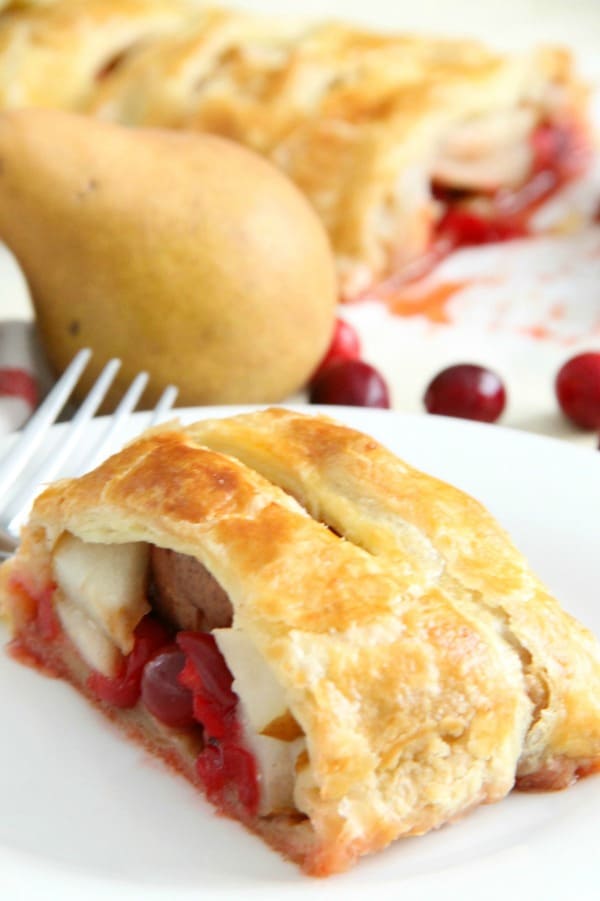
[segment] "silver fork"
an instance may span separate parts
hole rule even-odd
[[[80,452],[79,457],[70,470],[68,475],[78,475],[93,468],[107,455],[110,445],[128,416],[135,408],[148,381],[148,373],[140,372],[131,383],[91,451],[81,455],[81,441],[88,426],[106,394],[121,364],[120,360],[112,359],[106,365],[71,420],[66,424],[56,447],[52,447],[48,453],[38,452],[51,427],[57,420],[92,355],[90,349],[82,349],[75,357],[26,425],[5,457],[0,463],[0,560],[7,558],[17,549],[19,530],[35,497],[43,485],[54,479],[75,455],[76,447]],[[177,395],[177,388],[170,384],[164,391],[155,407],[149,414],[144,427],[156,425],[172,407]],[[16,481],[30,463],[35,454],[42,460],[24,480]]]

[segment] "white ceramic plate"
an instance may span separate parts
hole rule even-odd
[[[588,778],[564,793],[513,795],[429,836],[399,841],[385,852],[363,860],[352,872],[324,881],[310,880],[235,823],[219,818],[190,786],[128,742],[65,683],[44,678],[0,653],[0,897],[9,901],[82,901],[148,900],[177,901],[193,897],[283,899],[302,897],[363,901],[368,891],[379,899],[480,898],[565,898],[599,898],[600,876],[597,860],[597,820],[600,807],[600,777]],[[600,457],[594,452],[530,434],[450,419],[347,408],[329,408],[338,418],[375,436],[414,465],[456,484],[480,498],[504,524],[563,604],[600,635],[600,557],[597,552],[597,518],[600,507]],[[230,408],[181,411],[184,420],[231,413]],[[131,434],[144,424],[140,414],[130,424]],[[88,438],[93,441],[102,425],[95,425]]]

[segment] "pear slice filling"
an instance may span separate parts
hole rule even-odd
[[[237,713],[244,743],[255,759],[260,795],[258,813],[262,816],[295,811],[294,793],[298,760],[306,750],[306,742],[301,728],[288,708],[284,692],[271,670],[246,634],[232,626],[233,610],[228,596],[205,567],[194,558],[143,543],[107,544],[85,542],[65,532],[54,547],[53,572],[57,587],[54,596],[55,608],[63,629],[89,667],[105,676],[114,677],[134,645],[134,629],[150,609],[175,631],[184,630],[211,632],[233,678],[232,687],[238,698]]]

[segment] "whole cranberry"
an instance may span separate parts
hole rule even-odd
[[[185,655],[178,648],[168,647],[148,662],[144,668],[141,683],[141,698],[148,710],[163,723],[174,728],[191,726],[195,722],[193,714],[193,696],[191,691],[180,683],[178,678],[185,664]]]
[[[557,375],[555,385],[555,389],[558,402],[564,414],[575,424],[585,429],[600,429],[600,351],[593,351],[579,354],[570,359],[562,366]]]
[[[355,329],[348,323],[342,319],[337,318],[335,323],[334,332],[328,350],[310,380],[311,382],[317,377],[334,362],[344,359],[359,359],[361,351],[360,339]]]
[[[482,366],[462,363],[451,366],[442,371],[429,383],[424,396],[424,404],[428,412],[438,414],[469,419],[489,423],[495,422],[504,410],[506,399],[506,392],[500,377],[494,372]]]
[[[366,362],[359,360],[338,360],[322,371],[313,381],[310,387],[310,402],[314,404],[361,406],[386,409],[390,407],[389,391],[386,383],[378,371]]]

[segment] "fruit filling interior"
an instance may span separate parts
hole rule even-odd
[[[110,711],[141,711],[156,723],[159,730],[195,737],[194,773],[210,801],[225,812],[249,819],[281,813],[298,815],[294,802],[295,777],[306,745],[302,731],[287,707],[281,687],[245,634],[233,627],[233,610],[228,595],[197,559],[146,544],[114,545],[87,544],[70,535],[62,535],[52,558],[55,583],[36,593],[22,585],[15,586],[27,599],[25,617],[20,629],[19,657],[37,649],[41,664],[52,670],[52,655],[39,654],[39,648],[67,641],[84,663],[82,684],[77,686]]]
[[[470,155],[477,152],[478,141],[471,136],[470,152],[464,146],[463,172],[458,160],[453,164],[440,168],[432,183],[433,195],[439,205],[439,216],[435,229],[434,248],[442,255],[460,247],[508,240],[525,236],[530,233],[530,220],[539,206],[585,168],[588,156],[588,142],[581,128],[569,122],[543,121],[531,130],[528,137],[520,144],[521,152],[507,147],[496,152],[487,171]],[[465,174],[469,168],[480,176],[470,186]],[[454,143],[460,146],[458,135]]]

